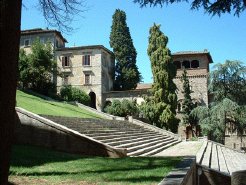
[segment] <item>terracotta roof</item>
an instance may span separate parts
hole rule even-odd
[[[91,49],[102,49],[108,52],[108,53],[113,55],[114,57],[114,53],[107,48],[102,45],[90,45],[86,46],[80,46],[72,47],[58,48],[57,51],[67,51],[76,50]]]
[[[183,51],[172,53],[172,56],[187,55],[207,55],[209,62],[209,63],[213,63],[213,61],[209,51],[205,49],[204,51]]]
[[[60,32],[56,30],[52,30],[39,28],[34,28],[36,29],[23,30],[21,31],[21,35],[31,35],[43,33],[54,33],[58,35],[64,42],[68,42],[67,41],[62,35],[61,32]]]
[[[136,90],[137,89],[151,89],[152,85],[152,83],[141,83],[137,84]]]

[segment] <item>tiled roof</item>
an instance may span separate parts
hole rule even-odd
[[[61,32],[60,32],[56,30],[52,30],[39,28],[34,28],[36,29],[23,30],[21,31],[21,35],[31,35],[43,33],[54,33],[58,35],[64,42],[68,42],[67,41],[62,35]]]

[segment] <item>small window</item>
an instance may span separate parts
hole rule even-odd
[[[190,68],[190,61],[186,60],[182,62],[182,64],[183,68],[187,69]]]
[[[191,61],[191,68],[199,68],[199,61],[198,60],[195,60]]]
[[[176,69],[181,69],[181,65],[180,61],[174,61],[174,65],[176,66]]]
[[[24,41],[24,46],[29,46],[30,45],[30,41],[31,40],[27,39],[25,40]]]
[[[69,56],[63,56],[62,59],[62,66],[65,67],[69,67],[70,65],[70,60]]]
[[[85,85],[87,85],[91,84],[90,74],[85,74]]]
[[[82,59],[82,62],[84,66],[90,66],[90,55],[84,55]]]

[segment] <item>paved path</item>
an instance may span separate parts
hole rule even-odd
[[[156,154],[153,156],[195,156],[196,154],[199,150],[202,145],[202,141],[184,141],[180,143],[175,145],[174,146],[162,151],[162,152]]]

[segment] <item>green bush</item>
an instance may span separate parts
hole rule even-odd
[[[107,105],[104,110],[106,113],[117,116],[125,117],[131,115],[129,116],[133,116],[138,115],[139,111],[139,110],[135,101],[131,101],[126,99],[121,100],[123,101],[117,100],[113,100],[113,102],[112,103]]]
[[[60,93],[61,98],[62,98],[67,101],[78,101],[80,103],[87,105],[89,105],[90,101],[90,99],[89,95],[88,95],[83,91],[77,88],[73,87],[70,85],[66,86],[65,86],[61,88]]]

